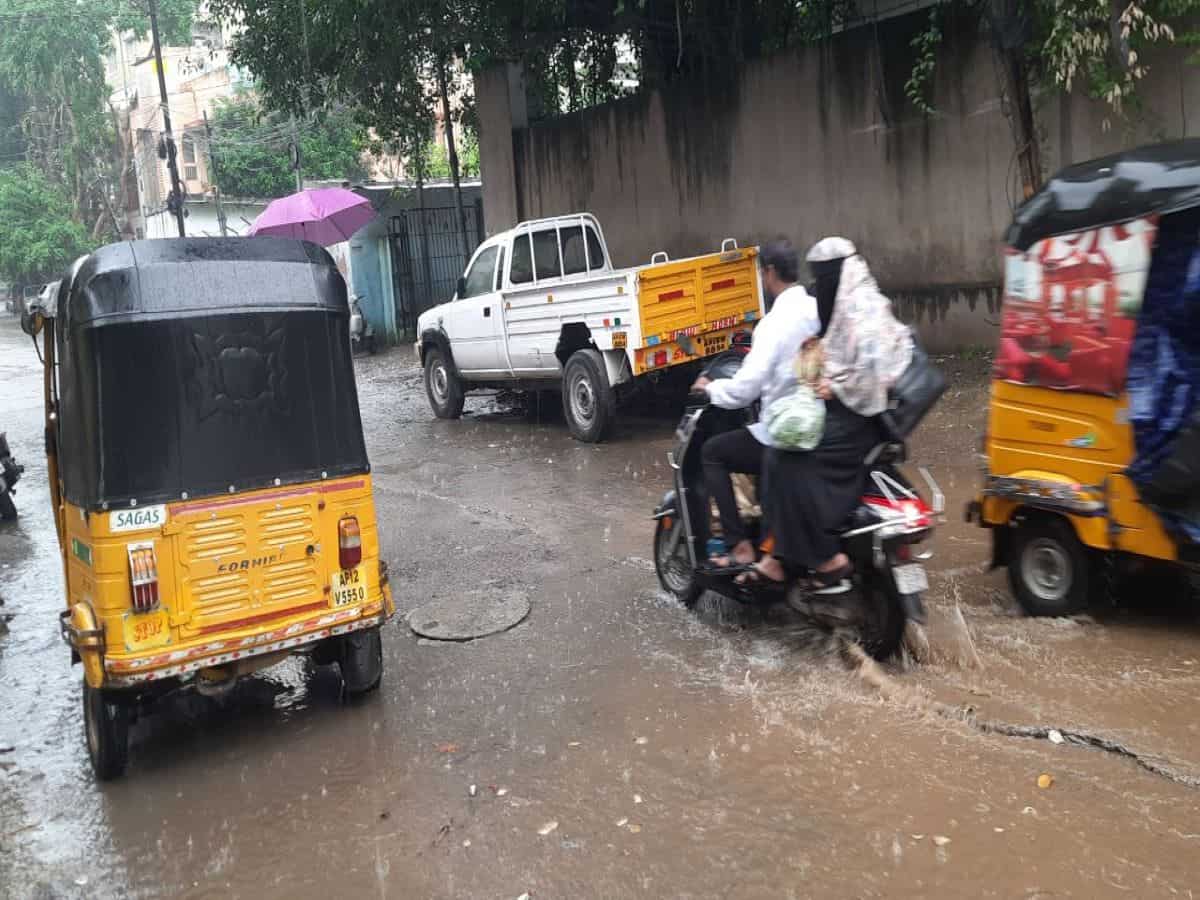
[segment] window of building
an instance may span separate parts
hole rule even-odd
[[[184,166],[184,180],[190,182],[198,180],[198,175],[197,156],[195,142],[191,137],[185,136],[182,141],[182,151]]]

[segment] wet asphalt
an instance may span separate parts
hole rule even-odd
[[[42,457],[40,371],[32,346],[11,318],[0,316],[0,425],[26,472],[18,493],[19,523],[0,526],[0,594],[13,621],[0,639],[0,897],[318,897],[439,898],[728,897],[1188,897],[1198,886],[1200,834],[1200,629],[1193,606],[1152,597],[1065,621],[1021,618],[999,573],[986,574],[987,538],[955,515],[979,480],[973,461],[987,400],[981,365],[949,361],[953,388],[919,434],[913,456],[932,465],[952,504],[931,565],[931,658],[860,671],[847,665],[836,642],[780,611],[764,615],[705,600],[690,614],[660,592],[653,571],[649,512],[670,482],[665,457],[676,415],[669,402],[625,416],[610,443],[576,444],[558,415],[532,422],[494,398],[471,399],[461,422],[435,421],[407,350],[357,360],[361,406],[374,473],[383,551],[391,566],[400,614],[384,631],[385,673],[381,691],[358,703],[342,703],[337,673],[296,658],[247,681],[222,701],[181,696],[134,726],[130,772],[116,783],[94,783],[84,749],[79,690],[81,675],[56,633],[63,586]],[[469,643],[428,642],[410,632],[403,614],[425,603],[481,590],[526,596],[530,616],[511,631]],[[1099,738],[1126,754],[1075,742],[1076,736]],[[1049,727],[1067,736],[1061,745],[1044,738]]]

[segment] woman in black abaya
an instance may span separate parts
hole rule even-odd
[[[815,293],[820,321],[821,371],[817,391],[826,404],[823,438],[811,451],[768,450],[764,467],[763,502],[765,521],[774,540],[772,555],[759,562],[757,576],[781,582],[790,574],[808,572],[816,591],[844,590],[851,570],[848,558],[840,551],[836,531],[849,516],[861,496],[865,474],[863,460],[881,438],[875,417],[887,408],[888,390],[912,360],[912,340],[907,328],[893,318],[890,302],[880,293],[865,262],[848,239],[828,237],[812,247],[807,257],[815,282]]]

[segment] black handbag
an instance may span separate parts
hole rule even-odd
[[[893,440],[900,441],[907,439],[949,386],[945,377],[919,346],[914,335],[912,361],[889,391],[889,409],[880,415],[881,422]]]

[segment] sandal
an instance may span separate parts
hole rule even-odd
[[[726,577],[735,578],[743,575],[754,568],[754,564],[740,564],[732,561],[727,565],[713,565],[711,559],[708,564],[701,566],[700,571],[704,574],[710,577]]]
[[[708,558],[700,567],[707,571],[720,570],[741,570],[749,566],[753,566],[758,560],[757,558],[749,562],[743,563],[736,560],[731,552],[721,556],[713,556]]]
[[[853,573],[853,567],[848,563],[828,572],[811,571],[806,579],[801,582],[802,589],[807,593],[814,595],[824,595],[839,594],[847,592],[851,589],[850,579]]]
[[[779,580],[770,577],[764,573],[757,563],[745,567],[735,580],[738,585],[745,587],[755,587],[773,590],[786,590],[788,583],[786,572],[784,578]]]

